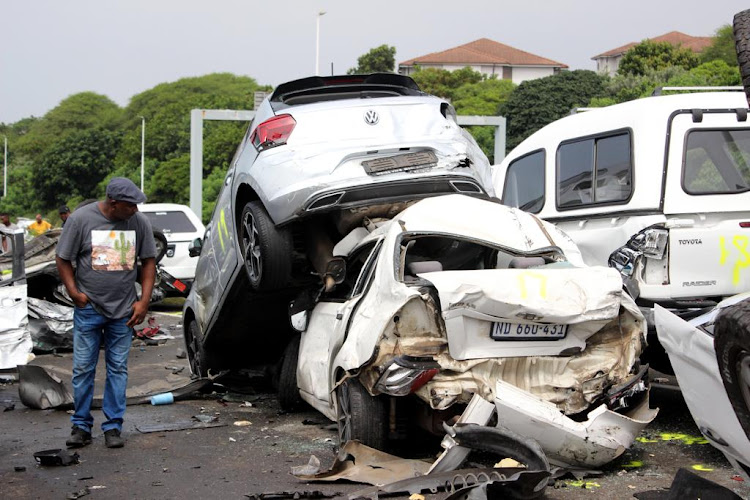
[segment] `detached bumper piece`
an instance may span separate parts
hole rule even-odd
[[[637,404],[622,413],[617,413],[601,405],[588,413],[586,420],[576,421],[562,414],[555,405],[499,380],[496,385],[495,402],[499,424],[512,429],[517,433],[532,438],[540,444],[551,464],[562,466],[591,467],[599,467],[613,460],[631,446],[635,438],[658,414],[658,409],[650,409],[648,394]]]

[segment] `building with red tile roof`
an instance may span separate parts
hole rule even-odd
[[[567,68],[567,65],[485,38],[481,39],[456,47],[439,52],[432,53],[399,63],[398,72],[405,75],[411,74],[417,66],[424,68],[437,68],[452,71],[468,67],[487,75],[497,75],[498,78],[510,80],[517,84],[527,80],[548,76]]]
[[[712,37],[695,37],[677,31],[673,31],[660,36],[648,39],[653,42],[667,42],[676,47],[680,47],[689,49],[696,53],[700,53],[712,43]],[[640,42],[632,42],[592,57],[592,60],[597,61],[597,71],[608,74],[613,77],[616,73],[622,56],[630,49]]]

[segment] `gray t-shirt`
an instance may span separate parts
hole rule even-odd
[[[126,221],[113,221],[105,217],[98,208],[99,203],[91,203],[73,212],[69,218],[57,244],[56,255],[62,259],[76,263],[75,279],[78,289],[87,295],[95,308],[106,317],[116,319],[132,315],[132,306],[137,299],[135,288],[136,272],[136,256],[142,259],[155,257],[156,249],[151,224],[147,217],[139,212]]]

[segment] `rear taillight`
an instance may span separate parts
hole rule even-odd
[[[742,228],[750,228],[750,222],[740,222],[739,225]]]
[[[400,356],[392,360],[390,364],[386,367],[375,385],[376,391],[395,396],[404,396],[413,393],[433,378],[439,371],[437,363],[431,360],[421,360],[417,358],[412,358],[408,356]]]
[[[251,136],[251,142],[258,152],[285,144],[296,126],[296,122],[292,116],[287,114],[284,114],[273,117],[258,125]]]

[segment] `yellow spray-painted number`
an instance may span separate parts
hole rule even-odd
[[[747,236],[741,235],[736,235],[732,237],[732,244],[739,252],[740,256],[736,261],[733,268],[732,277],[732,282],[736,287],[740,282],[740,273],[742,269],[750,266],[750,253],[747,248],[749,240]],[[730,251],[727,249],[726,238],[722,236],[719,238],[720,250],[720,265],[725,265]]]
[[[528,298],[529,288],[526,284],[530,282],[535,283],[538,291],[538,296],[543,299],[545,299],[547,295],[547,276],[539,273],[531,272],[526,272],[519,274],[519,283],[521,298],[526,299]]]
[[[229,242],[230,238],[225,215],[224,209],[221,209],[220,214],[218,225],[217,229],[221,247],[222,249],[222,253],[225,253],[226,251],[224,239],[224,234]]]

